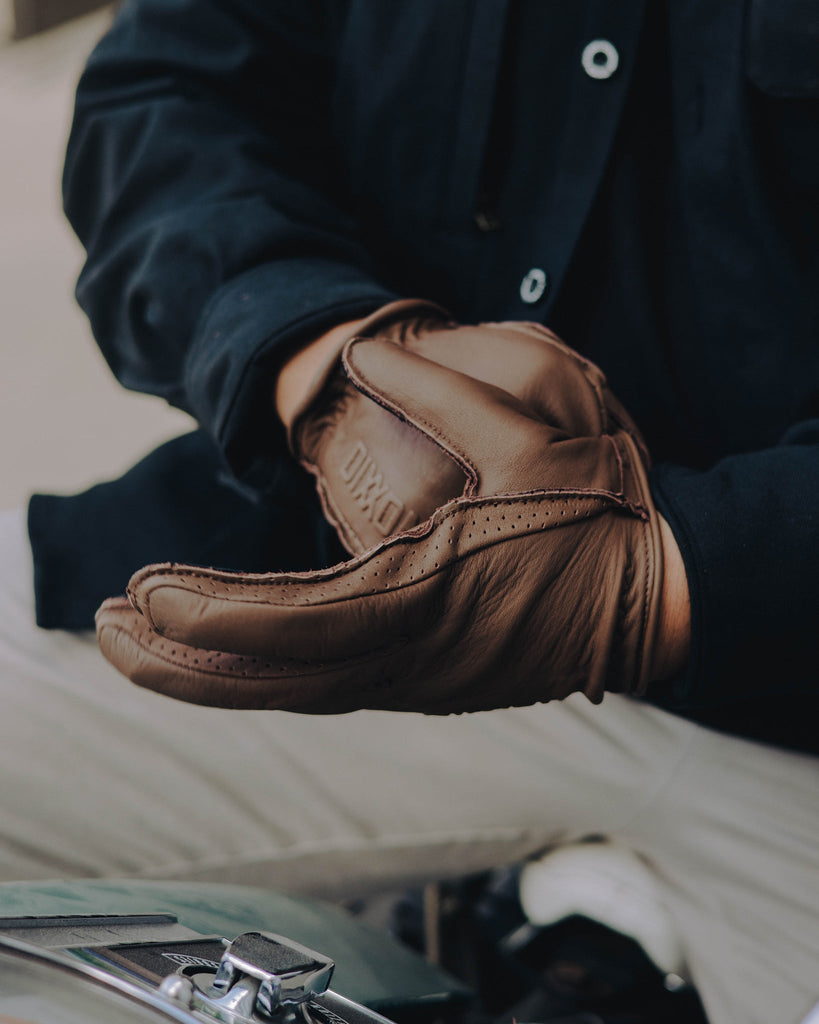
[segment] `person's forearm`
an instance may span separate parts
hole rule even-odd
[[[268,487],[282,441],[271,406],[271,367],[302,340],[339,321],[365,315],[396,298],[382,283],[339,182],[345,177],[330,122],[336,37],[321,17],[293,13],[298,4],[240,4],[221,0],[169,3],[164,0],[137,0],[120,6],[111,29],[95,49],[80,82],[63,181],[65,211],[88,255],[76,292],[111,370],[127,388],[155,394],[190,413],[213,439],[233,474],[257,492]],[[196,31],[190,32],[190,8],[196,6]],[[300,82],[290,95],[285,85]]]

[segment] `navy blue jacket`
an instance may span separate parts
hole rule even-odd
[[[124,0],[112,30],[92,54],[80,84],[64,179],[66,211],[89,254],[76,291],[107,361],[124,386],[160,395],[196,416],[202,431],[155,453],[122,480],[71,499],[34,497],[30,511],[41,625],[82,627],[105,594],[120,591],[138,564],[169,558],[251,569],[306,567],[340,556],[283,444],[272,410],[270,381],[287,352],[337,322],[363,315],[395,297],[422,296],[440,302],[462,321],[515,318],[543,321],[599,364],[645,433],[655,461],[651,488],[683,552],[692,599],[693,641],[685,677],[651,691],[648,698],[713,725],[813,749],[819,699],[819,21],[814,0],[583,0]]]

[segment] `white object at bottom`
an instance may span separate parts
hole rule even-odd
[[[34,626],[30,556],[22,512],[0,514],[0,880],[110,876],[241,882],[321,894],[469,872],[535,854],[549,847],[598,833],[637,853],[652,873],[711,1024],[799,1024],[819,997],[819,760],[718,734],[638,701],[611,695],[597,708],[579,696],[548,705],[442,718],[380,712],[311,717],[279,712],[233,712],[190,706],[139,689],[120,676],[101,658],[92,635],[41,631]]]

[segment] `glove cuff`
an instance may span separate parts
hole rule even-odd
[[[623,437],[629,454],[628,467],[635,491],[635,510],[642,510],[645,516],[632,547],[631,597],[625,623],[620,623],[631,638],[629,645],[631,655],[622,667],[626,691],[637,697],[645,694],[654,677],[658,645],[661,641],[661,604],[665,566],[659,515],[654,504],[650,489],[646,465],[637,439],[627,433]],[[613,690],[622,692],[622,686],[612,686]]]
[[[313,412],[312,408],[325,388],[326,384],[340,364],[341,354],[348,341],[355,337],[371,337],[385,328],[399,321],[422,316],[450,321],[451,316],[447,310],[435,303],[421,299],[404,299],[388,303],[371,314],[353,331],[340,337],[337,345],[326,353],[295,412],[287,431],[287,440],[290,451],[297,458],[301,458],[299,439],[305,419]]]

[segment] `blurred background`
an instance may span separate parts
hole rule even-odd
[[[159,442],[190,429],[190,419],[156,399],[126,392],[118,385],[95,346],[87,321],[73,300],[73,289],[84,255],[61,211],[60,186],[63,152],[70,125],[74,87],[89,52],[110,21],[112,9],[94,0],[0,0],[0,310],[2,365],[0,376],[0,509],[23,505],[32,491],[70,493],[119,474]]]

